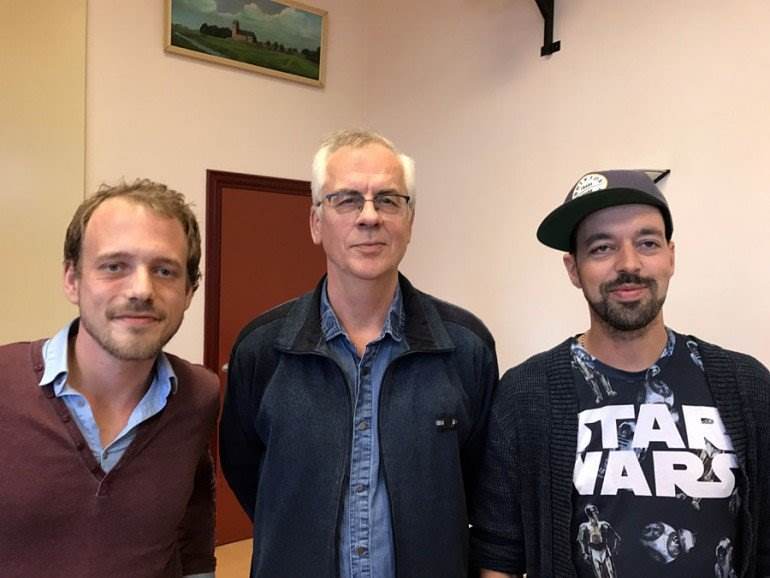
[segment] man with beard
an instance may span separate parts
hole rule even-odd
[[[127,578],[214,577],[213,536],[213,470],[208,448],[218,409],[218,387],[215,375],[161,350],[178,329],[199,282],[200,236],[195,216],[181,194],[145,179],[102,189],[79,206],[68,228],[64,246],[64,292],[81,314],[50,339],[0,346],[0,388],[4,400],[0,407],[0,566],[3,577],[62,576]]]
[[[563,259],[570,281],[585,294],[591,322],[588,330],[506,372],[494,398],[481,475],[472,510],[472,560],[483,578],[514,576],[598,578],[605,575],[589,564],[575,541],[585,507],[598,508],[623,545],[612,555],[617,577],[642,576],[688,577],[713,575],[719,543],[735,544],[730,571],[749,577],[770,575],[770,374],[758,360],[673,331],[664,324],[662,309],[674,268],[673,224],[668,204],[648,172],[613,170],[587,174],[571,189],[564,203],[548,215],[538,229],[538,240],[565,253]]]

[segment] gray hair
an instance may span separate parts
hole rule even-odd
[[[355,148],[361,148],[371,144],[377,144],[383,146],[393,152],[400,162],[403,172],[406,192],[410,197],[409,205],[413,210],[416,199],[415,176],[415,164],[412,158],[398,151],[392,141],[373,131],[358,129],[345,129],[331,134],[324,139],[313,158],[311,187],[313,204],[319,204],[322,200],[322,191],[326,182],[328,159],[334,152],[343,147],[348,146]]]

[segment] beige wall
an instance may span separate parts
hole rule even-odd
[[[376,126],[417,158],[420,193],[414,241],[403,269],[423,288],[472,309],[486,321],[497,337],[503,369],[587,326],[586,308],[580,294],[569,286],[558,254],[537,244],[533,234],[538,223],[585,170],[616,167],[669,168],[673,171],[664,187],[674,212],[678,267],[666,311],[668,324],[770,361],[770,273],[767,266],[770,165],[770,117],[763,112],[770,97],[770,48],[765,41],[770,3],[752,0],[729,6],[717,0],[668,3],[579,0],[558,2],[556,33],[564,48],[550,58],[541,58],[542,22],[534,1],[490,0],[436,3],[399,0],[317,0],[312,3],[331,12],[327,87],[318,89],[167,54],[162,51],[162,2],[155,0],[95,0],[89,3],[86,186],[90,192],[101,182],[146,175],[186,192],[203,217],[206,168],[307,179],[309,158],[318,139],[332,128],[360,124]],[[199,361],[202,353],[203,295],[197,295],[181,333],[171,344],[171,350]],[[59,301],[57,258],[64,224],[50,225],[56,239],[38,241],[57,256],[49,262],[25,252],[24,261],[35,264],[35,273],[55,278],[50,299]],[[50,318],[41,313],[39,334],[50,332]],[[21,149],[13,146],[0,156],[4,161]]]
[[[215,169],[291,178],[309,178],[309,162],[315,147],[322,136],[337,127],[364,122],[363,85],[366,67],[366,41],[360,24],[365,20],[364,3],[339,0],[313,1],[314,6],[330,11],[326,88],[320,89],[163,52],[163,2],[156,0],[99,0],[89,2],[88,67],[88,134],[87,187],[92,191],[99,183],[120,178],[148,177],[180,190],[195,202],[202,225],[205,212],[205,169]],[[197,362],[203,358],[203,288],[194,299],[182,328],[168,348]]]
[[[542,21],[534,1],[489,0],[435,4],[398,0],[372,0],[368,17],[375,23],[369,41],[373,48],[367,95],[367,117],[417,158],[419,196],[414,240],[404,268],[420,286],[471,308],[487,322],[497,339],[502,369],[587,327],[587,309],[580,293],[569,284],[558,253],[537,244],[534,231],[542,218],[563,199],[580,174],[599,168],[672,168],[664,187],[674,214],[677,267],[665,312],[668,325],[744,351],[770,363],[770,234],[770,116],[766,111],[770,96],[770,45],[766,42],[770,3],[758,0],[727,4],[718,0],[667,2],[576,0],[557,2],[556,38],[562,41],[562,51],[541,59]]]
[[[0,35],[0,173],[2,181],[0,192],[0,261],[3,265],[0,288],[0,343],[37,338],[49,334],[72,315],[73,309],[64,298],[61,288],[62,241],[69,216],[83,197],[85,142],[85,54],[86,0],[28,0],[21,2],[1,0],[2,21]]]

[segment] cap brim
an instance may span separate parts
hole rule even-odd
[[[589,215],[599,210],[610,207],[629,204],[643,204],[655,206],[662,209],[667,226],[670,219],[665,218],[669,208],[663,202],[646,193],[634,189],[618,188],[611,188],[600,191],[589,193],[565,203],[554,210],[544,219],[538,228],[537,233],[538,240],[549,247],[567,252],[571,250],[571,242],[573,232],[583,219]]]

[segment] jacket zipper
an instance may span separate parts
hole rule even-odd
[[[393,545],[394,577],[398,578],[399,574],[398,553],[397,545],[395,537],[395,521],[393,509],[393,502],[389,488],[387,472],[384,459],[385,453],[383,444],[380,442],[380,461],[383,480],[388,498],[388,503],[391,522],[391,540]],[[407,350],[394,357],[387,366],[383,375],[378,398],[378,428],[381,432],[382,420],[382,398],[387,380],[396,361],[413,354],[422,353],[433,353],[421,350]],[[380,438],[378,431],[378,438]]]

